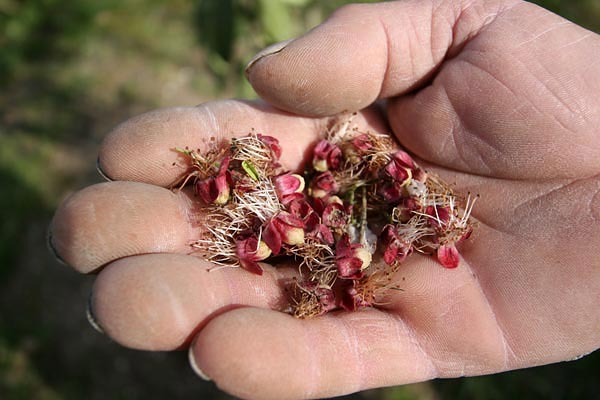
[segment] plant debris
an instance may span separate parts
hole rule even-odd
[[[422,169],[408,153],[397,148],[390,136],[350,129],[351,118],[334,125],[314,147],[310,164],[303,175],[284,170],[279,162],[282,151],[278,139],[252,131],[246,136],[218,143],[213,141],[207,151],[175,149],[186,157],[190,170],[176,185],[182,186],[191,181],[204,210],[201,235],[192,245],[194,252],[217,266],[236,266],[260,275],[263,271],[259,262],[282,256],[292,258],[299,263],[299,277],[291,284],[289,312],[299,318],[313,317],[338,309],[351,311],[376,305],[388,290],[398,289],[393,279],[401,264],[413,253],[432,255],[446,268],[455,268],[461,263],[457,245],[469,237],[475,224],[470,214],[478,196],[461,197],[437,176]]]

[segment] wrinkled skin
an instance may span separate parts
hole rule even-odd
[[[87,188],[65,200],[52,222],[52,242],[60,256],[81,273],[99,271],[93,294],[93,312],[108,335],[125,346],[152,351],[190,347],[191,362],[222,389],[240,397],[281,399],[332,396],[370,388],[447,377],[484,374],[572,359],[593,351],[600,346],[600,223],[600,37],[532,4],[515,1],[413,1],[344,7],[322,25],[272,54],[259,54],[247,71],[249,80],[267,103],[220,101],[189,108],[159,110],[134,118],[116,128],[105,140],[98,161],[112,181]],[[363,129],[392,132],[404,148],[463,192],[480,193],[473,215],[481,225],[462,247],[458,269],[446,270],[432,259],[417,255],[408,260],[397,277],[403,291],[396,292],[379,308],[352,313],[336,312],[310,320],[298,320],[277,311],[285,301],[282,284],[296,269],[265,266],[262,278],[241,269],[221,269],[207,273],[208,264],[187,254],[203,217],[187,193],[165,189],[185,171],[173,147],[198,147],[207,136],[246,135],[251,128],[280,139],[286,167],[298,169],[310,144],[314,144],[333,113],[362,109],[354,121]],[[387,99],[384,113],[368,106],[378,99]]]

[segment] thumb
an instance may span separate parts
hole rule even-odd
[[[377,4],[355,4],[340,8],[325,22],[303,36],[291,41],[278,44],[259,52],[248,65],[246,73],[251,84],[261,97],[279,108],[299,114],[321,116],[362,109],[378,99],[394,96],[407,92],[421,85],[431,77],[445,58],[455,52],[495,14],[509,2],[500,0],[496,1],[409,0]]]

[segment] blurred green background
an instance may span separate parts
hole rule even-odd
[[[0,209],[2,213],[0,228],[0,399],[144,399],[183,398],[230,399],[211,384],[198,381],[189,369],[185,353],[144,353],[121,348],[91,329],[85,318],[85,304],[94,278],[78,275],[51,258],[45,246],[46,230],[54,209],[67,194],[99,180],[94,168],[98,146],[104,134],[121,121],[138,113],[165,106],[190,105],[217,98],[256,96],[243,78],[243,66],[254,53],[268,44],[305,32],[347,1],[279,0],[103,0],[0,0]],[[577,361],[484,377],[445,380],[366,392],[346,397],[356,399],[502,399],[509,398],[588,399],[600,397],[600,354],[596,353]],[[536,2],[599,33],[600,29],[600,0],[548,0]]]

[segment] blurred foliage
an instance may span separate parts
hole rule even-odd
[[[131,0],[0,0],[0,208],[3,212],[0,227],[0,399],[72,399],[201,397],[215,399],[230,399],[209,384],[201,386],[186,365],[185,356],[135,352],[120,348],[94,333],[85,322],[83,303],[91,282],[63,269],[50,259],[45,245],[46,227],[54,209],[67,193],[97,179],[93,168],[99,141],[108,130],[129,116],[157,107],[193,104],[218,97],[255,96],[242,74],[245,64],[254,53],[267,45],[299,35],[316,25],[348,0]],[[359,399],[492,399],[511,398],[580,399],[596,397],[600,387],[596,377],[600,370],[600,354],[593,354],[578,361],[483,377],[456,379],[369,391],[349,397]],[[539,0],[535,2],[590,29],[600,31],[600,0]]]

